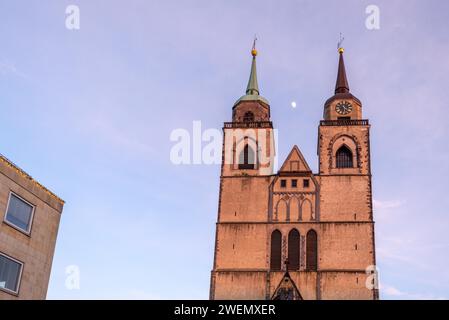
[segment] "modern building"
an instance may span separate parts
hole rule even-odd
[[[64,201],[51,192],[9,160],[0,155],[0,300],[13,299],[45,299],[50,275],[61,214],[63,209]]]
[[[274,140],[269,101],[260,95],[256,71],[256,61],[257,51],[253,48],[251,73],[246,92],[234,105],[232,111],[232,122],[224,122],[223,159],[221,170],[214,264],[211,276],[210,299],[378,299],[376,279],[373,275],[375,263],[375,248],[370,159],[370,122],[362,117],[362,102],[350,93],[343,57],[343,48],[339,48],[339,61],[335,93],[324,103],[323,117],[318,126],[318,137],[310,135],[317,143],[319,173],[313,173],[298,147],[294,146],[278,172],[274,173]]]

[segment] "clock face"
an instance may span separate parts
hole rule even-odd
[[[342,102],[338,102],[335,108],[336,112],[341,115],[345,115],[350,113],[352,110],[352,104],[347,101],[340,101]]]

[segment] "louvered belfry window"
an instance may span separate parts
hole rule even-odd
[[[351,150],[350,150],[345,146],[341,146],[338,150],[336,154],[336,167],[339,168],[352,168],[353,166],[353,156]]]
[[[294,229],[290,231],[288,238],[288,263],[289,261],[288,268],[290,270],[299,270],[300,262],[300,233],[295,229]]]
[[[310,230],[307,234],[306,239],[306,248],[307,246],[306,255],[306,266],[307,270],[311,271],[315,271],[317,270],[318,252],[317,254],[318,249],[317,242],[317,234],[314,230]]]
[[[278,230],[274,230],[271,236],[271,246],[270,265],[270,269],[274,271],[278,271],[281,270],[281,255],[282,237],[281,232]]]

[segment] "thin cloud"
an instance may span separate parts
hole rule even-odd
[[[19,77],[25,79],[29,79],[29,76],[23,72],[18,69],[15,65],[15,64],[5,61],[0,61],[0,74],[5,75],[11,75]]]

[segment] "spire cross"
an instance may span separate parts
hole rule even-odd
[[[252,48],[251,53],[254,59],[257,55],[256,45],[257,37],[255,34]]]
[[[254,35],[254,39],[253,43],[252,50],[256,50],[256,42],[258,39],[257,40],[257,35]]]

